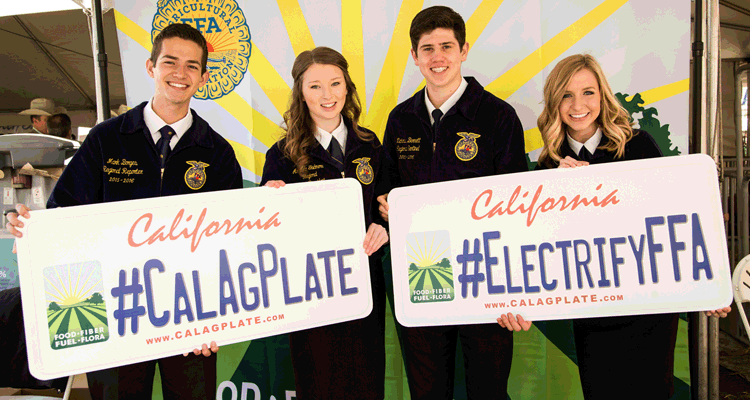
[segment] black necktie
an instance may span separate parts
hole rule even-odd
[[[436,109],[432,111],[432,116],[434,120],[432,127],[433,138],[433,142],[436,142],[437,133],[440,120],[443,115],[443,113],[440,109]]]
[[[327,150],[333,159],[337,162],[336,165],[339,171],[342,172],[344,169],[344,156],[340,145],[336,138],[332,136],[329,146]]]
[[[590,162],[592,158],[592,155],[585,146],[582,146],[578,156],[579,160],[582,161]]]
[[[170,126],[166,125],[159,130],[161,137],[157,142],[156,145],[157,150],[160,156],[160,164],[162,171],[165,168],[166,160],[171,150],[170,145],[170,141],[175,132]]]

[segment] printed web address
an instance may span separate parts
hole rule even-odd
[[[272,322],[279,321],[284,319],[284,314],[267,316],[265,319],[259,316],[252,318],[245,318],[233,321],[210,325],[205,325],[202,329],[197,327],[175,332],[172,336],[168,335],[145,339],[147,344],[153,344],[192,337],[210,333],[222,331],[226,329],[233,329],[256,325],[268,322]]]
[[[602,297],[595,294],[591,295],[564,296],[548,297],[542,297],[535,299],[515,299],[508,302],[485,303],[485,308],[489,309],[494,308],[509,308],[533,306],[546,306],[562,304],[592,303],[603,302],[624,301],[623,295],[606,295]]]

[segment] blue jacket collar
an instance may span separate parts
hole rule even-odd
[[[474,120],[479,107],[484,89],[482,85],[473,77],[465,77],[468,83],[468,86],[456,105],[451,108],[446,115],[446,117],[456,113],[460,113],[469,120]],[[421,119],[428,125],[430,120],[427,112],[427,108],[425,104],[426,88],[423,88],[412,97],[405,105],[404,111],[416,114]]]
[[[207,148],[213,148],[215,144],[208,133],[210,128],[207,122],[197,115],[196,111],[190,110],[193,116],[193,123],[175,149],[195,145]],[[143,102],[118,118],[122,118],[120,129],[121,134],[132,134],[137,132],[144,133],[147,129],[143,116],[143,110],[148,102]]]

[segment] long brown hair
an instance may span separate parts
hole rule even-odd
[[[307,166],[310,162],[309,149],[317,143],[314,135],[316,127],[303,96],[303,75],[312,64],[332,65],[338,67],[342,72],[345,80],[347,92],[346,99],[341,114],[352,122],[352,127],[357,136],[363,141],[371,141],[375,138],[374,134],[360,130],[358,124],[361,113],[361,105],[353,82],[348,72],[348,63],[340,53],[330,48],[321,46],[301,53],[296,58],[292,68],[292,74],[294,81],[288,109],[283,115],[285,126],[283,153],[294,163],[300,176],[307,177]]]
[[[563,59],[555,66],[545,82],[544,91],[544,108],[537,120],[537,124],[543,139],[544,145],[538,161],[544,164],[550,161],[559,162],[561,158],[560,149],[566,134],[566,126],[562,121],[559,110],[564,94],[573,75],[584,68],[591,71],[595,76],[599,85],[601,98],[600,113],[596,121],[603,134],[609,139],[608,143],[601,148],[615,153],[615,158],[623,157],[625,145],[633,136],[632,121],[629,114],[616,99],[599,63],[591,55],[577,54]]]

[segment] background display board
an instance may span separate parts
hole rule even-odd
[[[525,131],[526,151],[534,162],[543,143],[535,122],[542,109],[543,82],[557,61],[576,53],[590,53],[600,61],[614,91],[642,129],[647,130],[668,155],[687,153],[690,28],[690,4],[680,0],[649,1],[645,0],[510,0],[428,1],[374,0],[352,1],[324,0],[283,0],[263,2],[244,0],[115,0],[115,11],[128,107],[150,99],[154,92],[153,82],[146,74],[144,65],[151,52],[153,38],[170,22],[190,23],[206,35],[209,45],[208,67],[212,77],[204,89],[198,92],[190,105],[234,146],[246,180],[259,183],[266,151],[279,138],[281,117],[286,110],[293,81],[291,71],[296,55],[315,46],[328,46],[341,52],[346,58],[363,107],[362,124],[382,137],[389,112],[425,84],[410,55],[409,25],[414,16],[425,7],[447,5],[462,15],[466,23],[466,40],[471,47],[462,68],[463,75],[475,77],[482,86],[514,107]]]

